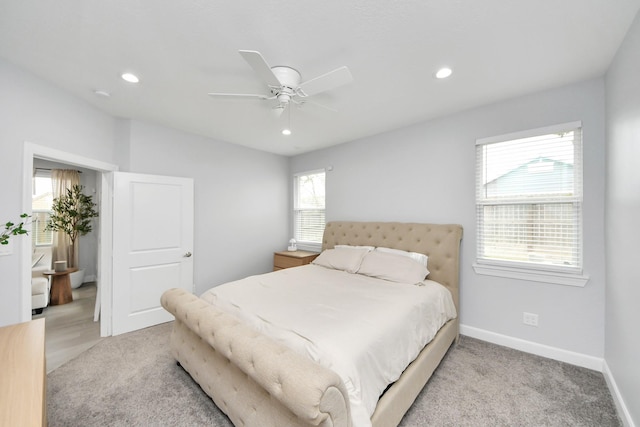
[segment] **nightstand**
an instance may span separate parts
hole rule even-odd
[[[319,253],[303,251],[297,250],[299,251],[283,251],[274,253],[274,271],[299,266],[306,265],[312,262],[319,254]]]

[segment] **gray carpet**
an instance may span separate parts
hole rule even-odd
[[[601,373],[531,355],[463,336],[455,347],[451,349],[402,422],[402,426],[622,426]],[[168,351],[168,338],[172,324],[168,323],[136,332],[105,339],[89,350],[49,374],[47,380],[48,420],[50,426],[207,426],[232,427],[228,419],[173,360]]]

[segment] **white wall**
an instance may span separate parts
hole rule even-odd
[[[129,159],[121,162],[129,164],[130,170],[140,173],[189,177],[195,180],[195,224],[194,277],[197,292],[201,293],[213,286],[250,275],[267,272],[273,270],[273,252],[284,249],[288,241],[288,217],[289,183],[287,158],[146,123],[130,121]]]
[[[0,59],[0,133],[0,224],[15,218],[23,211],[22,201],[23,165],[22,159],[25,141],[57,149],[113,164],[115,119],[98,111],[86,103],[5,61]],[[29,238],[17,238],[13,240],[13,254],[0,257],[0,327],[20,320],[22,301],[21,290],[22,276],[20,255],[23,243],[30,245]]]
[[[638,264],[640,257],[640,139],[640,40],[640,13],[636,18],[606,75],[607,106],[607,152],[606,247],[607,271],[605,360],[619,390],[620,396],[626,403],[628,414],[636,425],[640,425],[640,336],[638,329],[640,322],[640,270]]]
[[[597,358],[604,357],[604,295],[605,291],[604,238],[604,83],[602,78],[531,95],[418,124],[394,131],[292,158],[291,173],[331,166],[333,170],[327,173],[327,220],[411,221],[462,224],[464,228],[461,265],[461,323],[467,326]],[[475,139],[577,120],[583,121],[584,157],[584,270],[591,278],[584,288],[572,287],[477,275],[471,266],[475,259],[476,230],[475,217]],[[539,314],[539,326],[535,328],[522,323],[522,311]]]

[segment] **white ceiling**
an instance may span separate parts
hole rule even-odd
[[[55,0],[0,0],[0,56],[59,86],[114,116],[153,122],[221,140],[279,154],[293,155],[375,134],[480,105],[603,75],[640,7],[640,0],[328,0],[315,2],[299,0]],[[206,96],[210,92],[269,93],[255,73],[238,53],[238,49],[259,50],[271,66],[286,65],[299,69],[304,81],[344,65],[350,69],[355,82],[310,99],[336,109],[336,113],[308,104],[292,111],[292,136],[279,133],[287,117],[275,118],[268,102],[255,99],[222,99]],[[447,80],[436,80],[433,73],[444,64],[455,70]],[[119,79],[123,71],[135,72],[142,81],[136,86]],[[95,96],[95,89],[110,92],[110,98]]]

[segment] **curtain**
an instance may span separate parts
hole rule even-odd
[[[74,185],[80,185],[79,172],[76,170],[53,169],[52,172],[53,199],[57,198],[67,193],[67,189],[71,189]],[[74,260],[70,259],[70,255],[71,243],[69,237],[63,232],[53,232],[53,250],[52,258],[53,262],[58,261],[66,260],[68,267],[78,267],[78,251],[75,251],[75,255]]]

